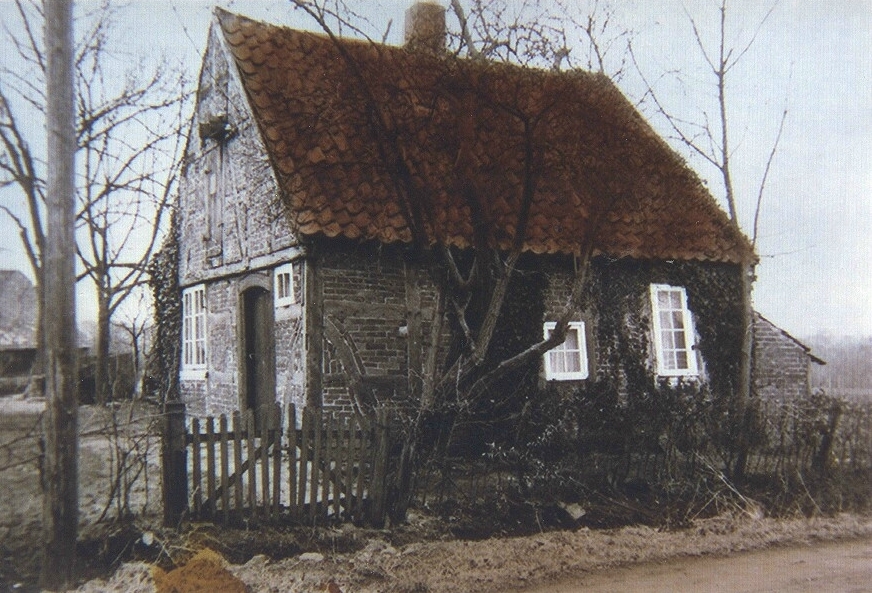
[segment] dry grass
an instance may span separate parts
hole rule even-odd
[[[438,541],[414,542],[395,547],[386,541],[389,534],[371,534],[368,544],[356,552],[326,553],[323,560],[307,560],[301,555],[275,561],[257,555],[245,564],[228,566],[228,570],[252,591],[299,592],[337,590],[364,593],[437,593],[455,591],[515,591],[584,573],[635,563],[660,562],[676,558],[705,555],[724,555],[776,546],[817,543],[849,538],[872,537],[872,518],[845,515],[829,518],[777,520],[737,514],[696,521],[690,529],[661,531],[645,527],[629,527],[613,530],[595,530],[557,531],[522,537],[500,538],[478,541]],[[156,590],[148,565],[130,564],[123,567],[108,581],[94,581],[78,589],[79,593],[138,591],[144,593]],[[197,589],[179,589],[180,593]]]
[[[38,574],[41,528],[42,496],[39,481],[39,441],[41,433],[40,417],[45,407],[44,401],[37,399],[24,400],[19,397],[2,397],[0,401],[0,479],[3,485],[3,494],[0,498],[0,591],[15,584],[33,582]],[[79,469],[80,530],[86,538],[92,533],[106,544],[104,528],[116,520],[119,507],[111,497],[113,472],[117,459],[113,438],[118,443],[127,438],[141,439],[150,412],[145,408],[137,409],[137,421],[131,424],[127,422],[126,408],[121,408],[113,423],[109,410],[84,405],[79,411],[80,442]],[[160,509],[160,490],[157,437],[152,435],[149,447],[141,450],[148,455],[147,472],[142,472],[130,486],[130,512],[146,517]],[[96,558],[95,554],[106,552],[117,556],[122,550],[101,549],[86,544],[87,560],[96,562],[96,569],[111,558]]]

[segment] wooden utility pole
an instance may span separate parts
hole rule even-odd
[[[44,0],[45,29],[44,34],[47,60],[46,97],[47,157],[48,169],[46,206],[47,214],[46,250],[44,264],[42,314],[52,322],[45,324],[45,387],[47,403],[44,427],[45,448],[42,471],[43,507],[43,555],[40,583],[43,588],[57,590],[70,588],[74,583],[75,574],[78,507],[76,361],[74,208],[75,204],[75,178],[74,159],[76,150],[73,73],[72,0]]]

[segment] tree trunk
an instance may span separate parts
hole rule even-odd
[[[752,264],[743,264],[741,268],[742,314],[741,322],[742,332],[741,349],[737,382],[736,402],[734,407],[739,424],[736,461],[732,470],[732,476],[735,481],[740,481],[744,478],[749,454],[750,440],[750,432],[752,424],[752,412],[753,408],[750,404],[752,392],[753,369],[754,315],[752,296],[754,274]]]
[[[44,394],[45,386],[44,376],[45,360],[45,317],[43,313],[44,295],[43,288],[44,284],[42,278],[42,268],[36,271],[35,293],[37,300],[37,311],[35,333],[35,355],[31,367],[30,376],[30,380],[25,392],[26,397],[36,396],[40,397]]]
[[[73,77],[72,0],[53,0],[45,3],[45,40],[47,59],[47,150],[49,166],[47,186],[47,238],[43,269],[43,311],[52,315],[52,323],[45,323],[45,374],[47,405],[45,420],[45,455],[42,468],[43,508],[43,553],[40,585],[47,589],[66,589],[74,584],[78,514],[77,425],[75,329],[74,216],[75,192],[74,164],[76,147],[74,120]]]
[[[95,349],[95,397],[98,404],[106,404],[112,396],[109,373],[110,325],[110,318],[108,297],[103,289],[98,287],[98,304]]]

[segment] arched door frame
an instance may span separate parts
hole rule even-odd
[[[249,368],[248,358],[253,347],[266,355],[266,366],[271,376],[264,376],[265,381],[259,386],[272,393],[259,393],[254,395],[256,408],[275,401],[275,335],[273,301],[273,287],[271,274],[267,271],[252,273],[242,278],[238,283],[237,300],[238,321],[237,332],[238,368],[239,373],[238,392],[239,409],[245,411],[251,407]],[[247,297],[253,289],[261,292],[257,299],[263,299],[261,305],[267,321],[259,330],[255,329],[257,338],[265,341],[259,346],[250,344],[251,329],[250,324],[254,322],[255,311],[249,310],[251,304]]]

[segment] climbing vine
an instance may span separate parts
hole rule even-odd
[[[161,248],[154,256],[149,264],[150,286],[153,294],[155,307],[155,330],[153,347],[146,364],[146,389],[148,394],[162,402],[178,399],[178,382],[180,358],[181,330],[181,302],[178,278],[179,260],[178,221],[175,211],[171,217],[170,230]]]

